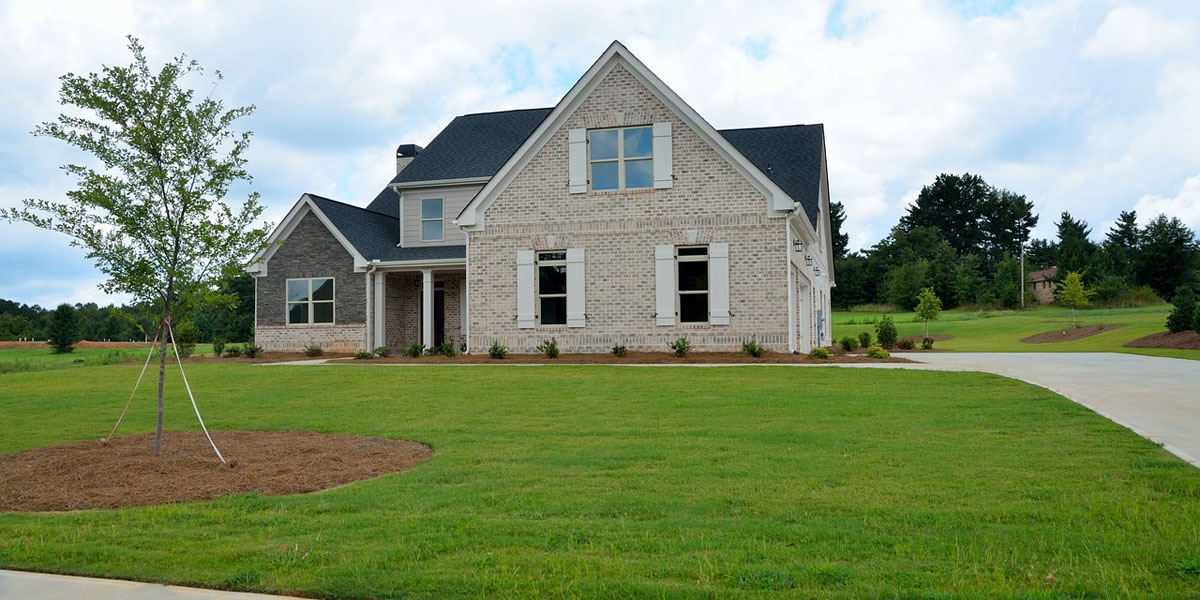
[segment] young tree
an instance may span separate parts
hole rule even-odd
[[[53,347],[55,353],[68,353],[74,351],[74,345],[80,340],[79,319],[75,309],[71,304],[63,303],[52,313],[48,334],[47,343]]]
[[[1195,296],[1190,288],[1182,287],[1175,292],[1173,301],[1174,307],[1167,320],[1166,325],[1170,333],[1177,333],[1195,328],[1197,315]]]
[[[938,318],[941,311],[941,301],[931,288],[926,287],[921,290],[917,297],[916,318],[924,321],[925,325],[924,332],[924,336],[928,338],[929,332],[929,322]]]
[[[1072,271],[1067,273],[1064,280],[1056,285],[1056,300],[1060,303],[1071,308],[1071,320],[1075,323],[1075,308],[1090,306],[1090,299],[1095,292],[1085,286],[1080,273]]]
[[[77,178],[77,189],[67,193],[67,202],[27,199],[21,209],[0,209],[0,219],[19,220],[73,237],[72,245],[83,246],[107,279],[100,287],[106,292],[130,294],[138,304],[150,307],[161,332],[174,316],[177,323],[194,307],[213,300],[219,281],[237,271],[240,261],[262,247],[269,229],[253,226],[263,210],[253,192],[237,207],[225,203],[232,183],[251,180],[244,167],[251,133],[233,131],[234,121],[253,112],[254,106],[226,109],[221,101],[208,96],[199,98],[185,86],[187,77],[204,73],[198,64],[182,55],[165,64],[157,73],[152,72],[138,39],[128,37],[133,63],[127,66],[106,66],[99,72],[81,76],[69,73],[61,77],[60,102],[72,110],[36,128],[35,135],[56,138],[93,156],[99,165],[68,164],[63,169]],[[161,454],[164,380],[167,349],[165,333],[160,350],[155,455]]]

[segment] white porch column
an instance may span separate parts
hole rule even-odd
[[[376,271],[374,275],[374,291],[373,295],[374,303],[374,316],[373,320],[374,330],[374,343],[376,347],[387,345],[385,325],[385,320],[386,276],[384,272]]]
[[[433,345],[433,289],[434,288],[432,270],[426,269],[422,271],[422,342],[427,349]]]

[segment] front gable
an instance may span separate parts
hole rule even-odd
[[[264,277],[268,275],[270,261],[276,253],[302,223],[315,219],[317,223],[311,225],[306,229],[316,234],[314,227],[319,226],[325,230],[320,233],[320,237],[327,237],[334,242],[351,257],[354,270],[360,271],[366,269],[367,261],[345,236],[319,208],[309,194],[304,194],[272,232],[263,248],[251,258],[245,271],[257,277]]]

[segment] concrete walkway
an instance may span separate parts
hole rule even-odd
[[[5,570],[0,570],[0,599],[43,600],[262,600],[299,600],[286,597],[202,589],[118,580],[65,576]]]

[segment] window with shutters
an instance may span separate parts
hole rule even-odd
[[[593,130],[589,132],[588,142],[589,178],[591,189],[596,191],[651,188],[654,184],[653,137],[652,126]]]
[[[444,225],[443,210],[444,202],[443,198],[426,198],[421,200],[421,241],[443,241]]]
[[[567,325],[567,253],[563,251],[538,252],[536,265],[537,273],[538,322],[542,325]]]
[[[709,255],[707,246],[681,246],[676,248],[677,311],[680,323],[709,323],[710,306],[709,301]]]
[[[334,323],[334,278],[306,278],[304,279],[287,279],[286,284],[287,306],[287,325],[328,324]]]

